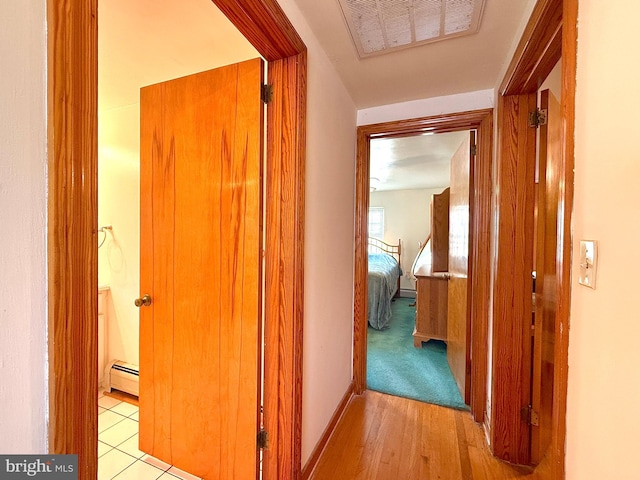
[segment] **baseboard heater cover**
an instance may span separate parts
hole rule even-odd
[[[110,392],[115,389],[135,396],[139,396],[139,367],[136,365],[124,362],[125,361],[115,360],[108,366],[106,373],[108,389],[106,389]]]

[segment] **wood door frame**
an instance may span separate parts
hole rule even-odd
[[[50,453],[75,453],[79,455],[79,479],[95,479],[97,474],[97,379],[95,366],[97,359],[97,0],[47,0],[48,43],[48,168],[49,176],[48,231],[49,441]],[[273,101],[267,110],[267,172],[267,188],[265,288],[265,422],[270,438],[270,448],[266,450],[263,465],[266,479],[297,479],[301,470],[302,369],[304,195],[304,170],[306,150],[306,87],[307,65],[306,47],[276,0],[212,0],[268,62],[268,80],[274,87]]]
[[[516,109],[501,109],[506,105],[515,103],[517,99],[533,95],[562,56],[562,85],[561,102],[563,130],[563,154],[559,179],[561,186],[558,215],[557,284],[556,331],[552,443],[550,453],[554,478],[564,478],[568,360],[568,341],[570,308],[571,220],[573,205],[575,103],[578,0],[538,0],[499,90],[498,135],[501,144],[497,146],[499,197],[498,202],[510,207],[500,212],[500,228],[505,228],[514,221],[513,213],[518,208],[532,212],[531,198],[519,197],[514,178],[518,164],[535,162],[535,155],[531,155],[531,146],[526,146],[516,140],[528,126],[515,124]],[[526,367],[521,351],[529,336],[530,322],[523,321],[519,326],[504,322],[494,322],[493,353],[492,402],[500,406],[501,416],[492,415],[490,434],[493,453],[499,457],[517,463],[529,463],[528,454],[521,448],[523,436],[512,436],[513,431],[523,430],[520,414],[520,399],[512,396],[529,388],[520,377],[512,375],[515,368]],[[507,317],[501,306],[515,295],[530,296],[530,292],[514,292],[510,282],[500,280],[500,252],[508,251],[510,256],[521,259],[526,256],[526,246],[506,233],[498,243],[498,262],[494,295],[494,318],[512,318],[531,314],[524,303],[523,311],[515,312],[512,304]],[[529,275],[525,261],[517,268],[520,275]],[[504,218],[504,214],[511,217],[510,221]]]
[[[471,350],[473,358],[487,359],[488,321],[489,317],[490,243],[493,147],[493,109],[479,110],[359,126],[357,132],[355,240],[354,319],[354,352],[353,356],[354,392],[361,395],[366,389],[367,305],[367,240],[369,197],[369,162],[370,142],[372,138],[403,136],[425,132],[441,133],[475,129],[478,133],[476,154],[473,167],[474,177],[473,213],[470,234],[472,240],[470,244],[469,263],[471,268],[469,288],[472,296],[471,326]],[[482,421],[486,402],[487,361],[472,361],[471,386],[471,407],[475,421]]]

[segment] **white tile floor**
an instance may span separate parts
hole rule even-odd
[[[138,450],[138,407],[106,396],[100,391],[98,398],[98,480],[159,480],[196,480],[199,478],[165,463]]]

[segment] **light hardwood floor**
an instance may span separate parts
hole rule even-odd
[[[451,480],[505,480],[510,479],[549,480],[551,476],[546,465],[542,464],[535,470],[512,466],[494,458],[490,453],[480,426],[473,421],[469,413],[427,404],[415,401],[369,391],[352,399],[310,478],[314,480],[395,480],[434,479]]]

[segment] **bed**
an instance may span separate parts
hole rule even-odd
[[[399,294],[402,271],[400,266],[401,250],[401,241],[399,240],[397,245],[391,245],[377,239],[370,237],[368,241],[368,322],[371,327],[380,330],[388,328],[391,317],[391,303],[395,295]]]

